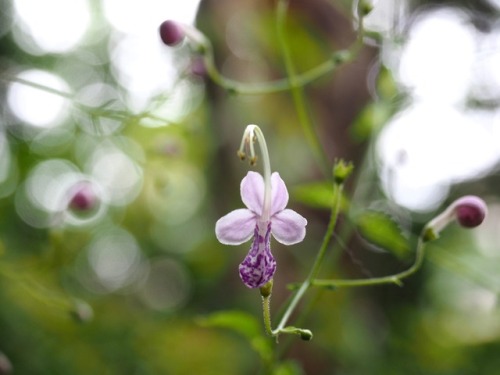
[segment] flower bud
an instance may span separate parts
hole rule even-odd
[[[456,218],[458,222],[462,227],[469,228],[473,228],[479,226],[484,220],[487,214],[487,207],[484,201],[480,198],[476,196],[465,196],[454,202]]]
[[[273,280],[271,278],[271,280],[261,287],[260,288],[261,297],[266,298],[272,295]]]
[[[96,205],[98,198],[95,191],[90,182],[81,182],[74,186],[72,190],[69,203],[70,208],[77,211],[87,211],[93,209]]]
[[[161,24],[159,28],[159,32],[161,39],[165,45],[170,46],[174,46],[180,43],[185,38],[185,33],[182,26],[178,23],[174,21],[170,20],[166,20]]]
[[[306,329],[301,329],[300,331],[300,335],[301,339],[305,341],[309,341],[312,340],[313,336],[312,332],[310,330]]]
[[[487,207],[484,201],[480,197],[469,195],[460,198],[456,200],[443,212],[428,223],[424,229],[423,236],[424,241],[430,241],[438,238],[441,231],[451,222],[456,219],[461,226],[467,228],[473,228],[479,226],[485,218],[487,214]]]

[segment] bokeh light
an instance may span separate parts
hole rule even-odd
[[[471,25],[467,25],[467,14],[459,10],[443,9],[424,12],[415,19],[409,32],[408,39],[403,49],[399,67],[399,81],[410,90],[412,96],[445,104],[465,100],[471,83],[472,67],[475,58],[476,44],[475,33]]]
[[[103,5],[105,14],[112,26],[121,32],[127,34],[138,34],[145,33],[149,34],[151,30],[156,30],[162,22],[167,19],[171,19],[181,23],[192,24],[194,21],[200,0],[185,0],[181,3],[176,3],[168,1],[156,0],[149,0],[141,1],[133,0],[125,2],[118,0],[104,0]]]
[[[9,106],[14,115],[21,120],[35,127],[48,128],[54,127],[62,123],[67,114],[68,104],[68,100],[60,96],[22,83],[15,82],[10,85],[7,98]],[[63,79],[56,75],[45,71],[32,69],[21,72],[17,75],[20,79],[49,87],[55,90],[66,92],[70,91],[68,86]]]
[[[141,190],[143,181],[143,171],[130,157],[112,144],[105,142],[95,149],[89,161],[88,170],[93,179],[99,183],[103,190],[103,199],[112,205],[122,206],[127,204],[137,197]]]
[[[203,200],[205,193],[205,185],[200,171],[188,165],[175,165],[168,168],[156,168],[148,180],[145,187],[147,203],[147,207],[152,215],[162,222],[171,225],[179,224],[189,219],[195,214]]]
[[[158,33],[158,27],[165,19],[172,19],[181,23],[190,24],[194,22],[199,0],[184,1],[182,4],[156,0],[122,2],[115,0],[109,0],[102,2],[105,14],[111,24],[117,31],[110,44],[110,52],[114,75],[127,93],[127,103],[133,111],[138,112],[143,111],[152,98],[161,94],[168,96],[178,78],[180,71],[184,69],[185,64],[179,61],[172,50],[167,48],[161,43]]]
[[[86,287],[95,292],[102,293],[112,292],[130,285],[144,277],[144,266],[140,248],[134,237],[128,232],[121,228],[116,227],[114,228],[106,228],[107,230],[98,232],[87,250],[88,262],[92,275],[86,274],[81,277]]]
[[[187,301],[190,291],[190,278],[184,266],[179,262],[172,259],[163,258],[152,259],[147,277],[139,292],[142,301],[151,309],[161,311],[169,311],[177,309],[183,306]]]
[[[126,106],[120,99],[119,93],[115,88],[108,84],[97,82],[88,84],[81,88],[76,95],[76,99],[83,105],[93,108],[101,108],[110,111],[126,111]],[[84,112],[78,112],[73,115],[79,127],[87,133],[101,136],[113,134],[123,127],[123,122],[116,118],[108,117],[104,117],[89,116],[89,114]]]
[[[17,24],[19,28],[14,28],[14,36],[20,47],[32,54],[38,55],[48,53],[65,53],[76,47],[81,41],[90,24],[90,12],[88,0],[74,0],[70,1],[60,0],[49,0],[41,2],[28,0],[15,0],[14,4],[17,15]]]
[[[378,141],[378,151],[383,162],[382,169],[382,176],[385,188],[396,202],[413,210],[426,211],[436,208],[447,196],[451,184],[474,178],[492,168],[500,157],[500,150],[494,137],[491,124],[479,121],[477,117],[469,116],[453,108],[425,102],[421,103],[416,102],[400,113],[386,125]]]
[[[410,26],[405,44],[384,55],[387,66],[394,67],[397,84],[408,94],[408,103],[389,121],[380,134],[377,150],[381,160],[381,173],[382,185],[389,196],[402,206],[417,211],[428,211],[436,208],[446,199],[451,187],[455,184],[480,177],[492,169],[500,158],[500,153],[495,136],[498,132],[493,110],[489,113],[468,106],[468,100],[478,92],[483,92],[480,87],[489,86],[489,93],[498,92],[500,85],[482,73],[484,65],[490,66],[495,57],[493,52],[487,52],[488,60],[482,60],[485,50],[479,49],[495,43],[489,35],[490,42],[486,42],[483,35],[477,32],[470,21],[469,14],[457,8],[428,7],[418,11]]]

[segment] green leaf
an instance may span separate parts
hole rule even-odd
[[[241,311],[232,310],[228,311],[220,311],[207,316],[201,317],[196,320],[198,324],[205,327],[226,328],[238,333],[246,338],[251,346],[261,357],[265,361],[270,361],[272,357],[272,350],[271,341],[263,335],[263,328],[259,321],[253,315]]]
[[[375,102],[369,104],[361,111],[350,130],[353,139],[358,142],[363,142],[369,139],[371,136],[382,128],[390,118],[392,114],[392,108],[388,103],[382,102]]]
[[[211,327],[226,328],[234,331],[244,336],[250,340],[260,335],[262,331],[261,326],[255,317],[248,313],[240,311],[230,310],[232,311],[220,311],[207,316],[201,317],[197,319],[197,323],[205,327]]]
[[[359,216],[356,221],[360,234],[369,242],[379,247],[389,251],[400,258],[406,257],[410,252],[410,248],[408,240],[403,234],[397,223],[385,213],[374,211],[368,211]]]
[[[273,374],[274,375],[303,375],[304,373],[301,367],[294,361],[289,361],[291,360],[281,363],[274,369]]]
[[[333,202],[333,197],[334,197],[332,184],[328,182],[317,182],[298,186],[292,189],[292,195],[293,199],[301,203],[314,208],[322,208],[331,209]]]
[[[324,182],[316,182],[300,185],[292,188],[291,192],[292,198],[296,201],[313,208],[324,209],[332,209],[334,197],[334,188],[333,183],[326,181]],[[342,194],[340,211],[346,211],[349,204],[349,202],[346,196]]]

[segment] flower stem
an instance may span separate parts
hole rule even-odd
[[[315,286],[329,288],[346,287],[369,286],[385,284],[395,284],[401,287],[402,283],[402,280],[412,275],[420,269],[423,263],[425,252],[425,243],[423,238],[424,232],[419,237],[416,252],[415,260],[411,267],[406,270],[396,274],[387,276],[362,279],[344,280],[337,280],[333,279],[327,280],[316,279],[311,281],[311,286]]]
[[[98,117],[107,118],[118,121],[125,121],[131,119],[135,119],[139,120],[145,118],[160,122],[168,123],[168,120],[147,112],[136,114],[131,114],[124,110],[112,110],[102,107],[94,107],[86,105],[78,101],[72,93],[60,90],[15,76],[10,76],[0,75],[0,80],[6,82],[14,82],[23,85],[55,95],[68,100],[78,110],[94,117]]]
[[[329,167],[329,163],[323,149],[313,125],[311,117],[307,109],[302,86],[298,83],[296,78],[295,67],[292,60],[290,48],[286,37],[285,22],[288,5],[288,0],[278,0],[276,18],[277,31],[278,39],[284,61],[286,71],[290,84],[290,89],[300,124],[306,139],[313,152],[316,161],[323,171],[325,175],[328,175]]]
[[[203,60],[209,77],[217,84],[231,93],[242,95],[259,95],[275,93],[287,91],[292,88],[292,84],[289,78],[279,79],[267,82],[253,83],[240,82],[223,76],[218,70],[215,64],[212,49],[211,47],[204,50]],[[349,50],[343,50],[332,53],[329,59],[312,68],[309,70],[295,76],[294,84],[301,87],[307,86],[315,81],[328,74],[334,72],[336,68],[345,63],[352,60],[356,55]]]
[[[334,183],[334,192],[333,203],[329,223],[320,248],[317,255],[314,263],[308,276],[301,285],[294,295],[282,317],[277,327],[273,332],[273,336],[283,332],[283,330],[291,315],[306,292],[312,284],[313,281],[317,276],[334,232],[340,210],[343,187],[343,184]]]
[[[268,296],[262,296],[263,317],[265,331],[267,335],[272,336],[273,336],[272,324],[271,322],[270,303],[271,297],[270,295]]]

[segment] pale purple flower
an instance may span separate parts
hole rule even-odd
[[[248,254],[239,267],[239,274],[245,285],[250,288],[257,288],[262,286],[272,279],[276,268],[276,261],[271,253],[270,244],[271,233],[276,240],[285,245],[291,245],[301,241],[305,238],[307,220],[293,210],[285,208],[288,202],[289,197],[286,185],[277,172],[273,173],[271,177],[271,191],[269,207],[264,207],[264,193],[265,189],[263,176],[256,172],[248,172],[241,182],[241,198],[247,208],[237,209],[224,216],[217,221],[215,229],[217,238],[221,243],[229,245],[239,245],[253,238],[252,245]]]

